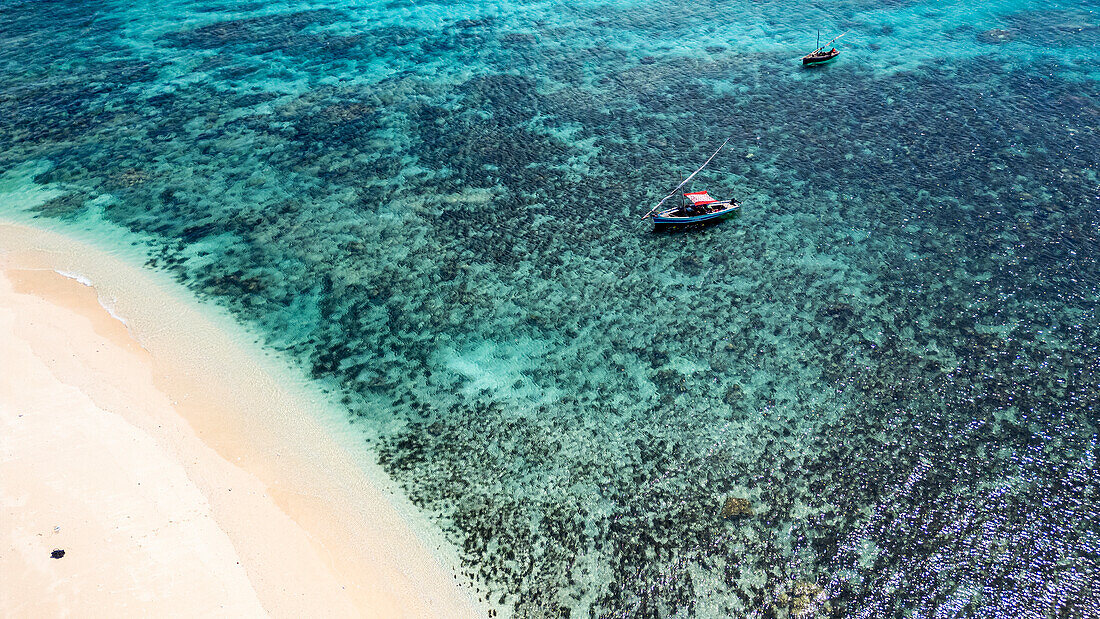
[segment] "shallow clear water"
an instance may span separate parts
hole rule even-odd
[[[0,212],[86,225],[119,224],[150,240],[150,262],[255,327],[328,388],[339,390],[364,447],[462,551],[464,567],[491,600],[521,616],[878,616],[1083,617],[1100,615],[1097,408],[1100,403],[1100,243],[1100,3],[843,1],[816,8],[793,2],[352,3],[70,2],[0,0]],[[639,218],[663,192],[733,136],[696,187],[745,201],[741,217],[695,233],[652,234]],[[838,62],[806,72],[797,65],[820,29],[829,36],[845,31]],[[754,515],[727,520],[719,513],[729,497],[748,498]]]

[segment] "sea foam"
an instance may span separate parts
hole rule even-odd
[[[110,298],[106,298],[96,290],[98,303],[106,310],[108,314],[125,326],[129,327],[128,321],[117,312],[117,301]],[[85,286],[95,289],[93,281],[84,275],[61,270],[54,270],[59,274],[65,277],[76,281]]]

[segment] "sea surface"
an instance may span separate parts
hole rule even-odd
[[[0,215],[95,231],[125,229],[141,239],[147,262],[227,310],[342,401],[366,457],[376,462],[458,549],[479,596],[518,617],[935,617],[1082,618],[1100,616],[1100,17],[1100,2],[857,0],[816,3],[775,0],[501,2],[0,0]],[[728,138],[730,142],[692,187],[744,201],[741,217],[701,230],[656,235],[640,216]],[[823,40],[844,32],[837,62],[805,71],[798,59],[815,46],[819,29]]]

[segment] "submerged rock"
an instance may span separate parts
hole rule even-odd
[[[749,500],[744,498],[729,497],[723,506],[720,514],[722,518],[731,518],[748,517],[753,515],[753,511]]]
[[[999,29],[992,29],[980,33],[977,38],[979,42],[990,44],[1000,44],[1008,42],[1015,38],[1015,33],[1009,30]]]
[[[742,387],[738,384],[734,383],[727,389],[723,399],[726,404],[731,406],[741,401],[744,397],[744,392]]]
[[[111,175],[111,180],[116,184],[123,187],[131,187],[142,184],[149,180],[150,176],[147,172],[136,168],[129,168]]]
[[[824,601],[823,589],[815,583],[800,581],[788,583],[787,589],[777,595],[775,609],[780,616],[784,610],[787,616],[793,619],[814,617],[819,609],[826,614],[832,612],[829,603]]]

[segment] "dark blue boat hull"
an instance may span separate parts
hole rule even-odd
[[[740,203],[734,203],[728,208],[711,213],[689,217],[670,216],[676,209],[672,209],[663,212],[653,217],[654,223],[654,230],[663,230],[699,227],[712,224],[730,217],[740,212]]]
[[[840,52],[835,49],[828,53],[815,55],[811,54],[803,57],[802,62],[803,66],[819,66],[831,62],[836,59]]]

